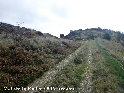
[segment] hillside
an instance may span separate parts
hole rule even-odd
[[[0,83],[1,93],[124,93],[124,38],[124,34],[117,31],[109,30],[111,29],[94,28],[82,30],[82,29],[71,31],[68,35],[64,36],[64,34],[59,35],[61,38],[56,37],[48,33],[44,33],[35,30],[22,27],[15,26],[8,24],[4,23],[0,23]]]
[[[65,40],[57,38],[49,34],[42,33],[42,32],[30,29],[24,27],[14,26],[10,24],[4,23],[0,23],[0,92],[3,93],[14,92],[14,93],[18,91],[4,91],[4,87],[9,87],[7,88],[14,87],[25,87],[34,80],[39,77],[40,77],[46,72],[52,68],[57,64],[64,58],[75,50],[80,46],[80,44],[70,40]]]

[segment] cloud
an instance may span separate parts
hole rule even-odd
[[[110,29],[123,31],[124,29],[124,25],[123,27],[124,21],[124,15],[123,11],[124,7],[123,4],[123,0],[0,0],[0,21],[10,23],[16,25],[16,22],[25,22],[25,23],[21,25],[30,28],[32,28],[37,30],[41,30],[42,32],[49,33],[59,36],[60,33],[64,33],[65,34],[69,33],[70,30],[90,28],[91,27],[99,27],[106,28]]]
[[[39,11],[37,11],[37,7],[36,4],[32,3],[35,1],[33,0],[28,1],[30,0],[19,0],[21,1],[17,0],[19,1],[15,0],[1,0],[0,3],[1,4],[0,7],[0,20],[6,21],[9,20],[13,23],[16,21],[23,21],[29,24],[34,22],[37,21],[41,20],[41,22],[44,22],[50,20],[46,17],[48,16],[41,16],[39,15]]]
[[[51,8],[52,12],[56,15],[62,18],[67,18],[68,16],[68,12],[69,12],[67,7],[55,5],[54,4]]]

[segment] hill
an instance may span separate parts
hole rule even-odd
[[[78,48],[80,45],[80,44],[70,40],[65,40],[57,38],[56,37],[49,34],[42,33],[42,32],[30,29],[24,27],[14,26],[10,24],[4,23],[0,23],[0,92],[3,93],[14,92],[12,91],[4,91],[4,87],[25,87],[34,80],[39,77],[41,77],[44,73],[52,68],[68,55]],[[14,93],[16,92],[15,90]]]
[[[120,43],[123,45],[124,45],[124,34],[118,31],[114,31],[109,29],[103,29],[99,27],[98,28],[94,28],[82,30],[82,29],[72,31],[71,29],[70,32],[68,35],[61,37],[62,38],[72,40],[91,40],[99,37],[104,39],[108,39],[109,40],[110,39]]]
[[[23,27],[15,26],[10,24],[4,23],[0,23],[0,93],[124,93],[124,38],[124,34],[118,31],[114,31],[109,29],[103,29],[99,27],[97,28],[93,28],[82,30],[82,29],[71,31],[68,35],[64,36],[64,34],[60,34],[61,39],[48,33],[44,33],[31,29]]]

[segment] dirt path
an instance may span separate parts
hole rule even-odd
[[[40,86],[40,88],[44,86],[42,85],[46,85],[45,84],[50,82],[56,75],[62,68],[63,70],[63,67],[67,65],[70,61],[71,60],[73,60],[81,50],[82,48],[82,46],[75,51],[75,52],[70,55],[65,59],[60,62],[56,67],[49,71],[44,74],[45,75],[41,77],[43,78],[39,78],[36,80],[31,84],[26,87],[25,90],[21,91],[21,93],[33,93],[37,91],[37,89],[38,91]]]
[[[92,51],[90,47],[88,53],[89,51],[88,56],[87,66],[85,70],[86,72],[84,74],[84,79],[81,83],[81,89],[79,90],[80,92],[78,93],[91,93],[92,87],[92,79],[91,81],[92,77],[92,70],[91,72],[92,64]]]

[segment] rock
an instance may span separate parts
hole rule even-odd
[[[64,34],[60,34],[60,38],[64,38]]]

